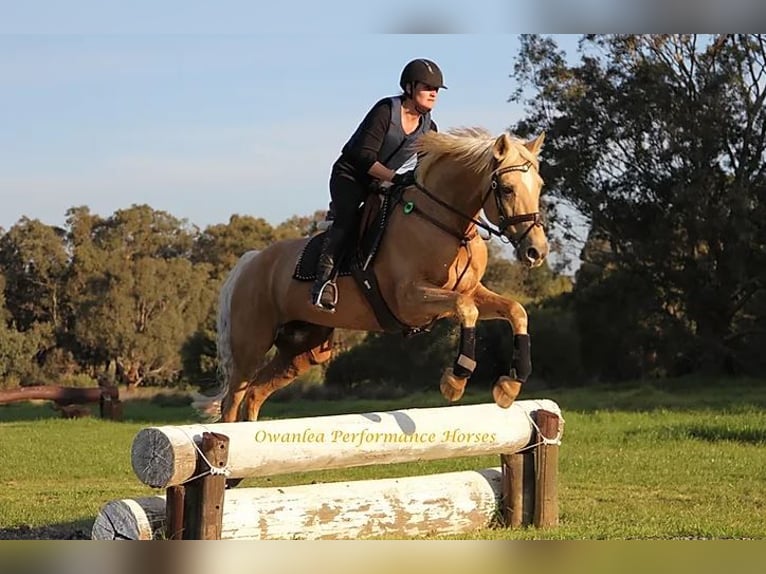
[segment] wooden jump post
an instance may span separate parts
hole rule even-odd
[[[35,400],[50,400],[62,409],[70,405],[81,405],[99,402],[100,418],[118,420],[122,418],[122,407],[119,397],[119,389],[115,386],[83,387],[68,387],[52,385],[40,385],[38,386],[29,386],[0,391],[0,405],[16,402]]]
[[[144,484],[166,490],[164,495],[107,502],[93,524],[92,539],[281,539],[360,538],[384,535],[413,537],[431,534],[457,534],[491,526],[549,528],[558,525],[558,501],[556,485],[559,441],[564,427],[560,409],[552,400],[519,400],[507,410],[488,404],[267,421],[152,427],[141,429],[134,438],[131,455],[134,472]],[[292,486],[224,489],[225,480],[272,476],[287,473],[483,455],[500,455],[501,467],[409,477]]]

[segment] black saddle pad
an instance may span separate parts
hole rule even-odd
[[[316,268],[326,230],[309,239],[300,256],[294,272],[293,278],[302,281],[312,281],[316,279]],[[347,255],[341,257],[338,275],[343,276],[351,275],[352,258]],[[348,252],[348,249],[343,250]]]
[[[397,202],[403,190],[399,189],[394,193],[387,194],[373,222],[366,231],[363,238],[358,243],[345,245],[341,250],[340,262],[338,268],[338,276],[348,276],[353,274],[352,269],[362,260],[361,268],[365,262],[374,260],[392,211]],[[302,281],[312,281],[316,279],[316,268],[326,230],[310,238],[300,256],[292,278]],[[357,240],[352,238],[352,242]]]

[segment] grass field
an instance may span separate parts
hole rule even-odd
[[[661,387],[643,384],[583,389],[550,389],[527,393],[522,398],[551,398],[560,405],[566,422],[560,457],[559,491],[561,526],[554,530],[482,530],[469,537],[483,539],[591,539],[766,538],[766,380],[697,380],[665,381]],[[194,422],[194,414],[187,406],[161,406],[163,402],[142,394],[124,401],[125,418],[121,423],[94,419],[63,420],[46,403],[0,406],[0,538],[60,538],[89,536],[91,523],[103,504],[113,499],[142,496],[156,492],[138,482],[130,466],[130,447],[136,432],[144,426]],[[389,477],[497,466],[498,457],[481,457],[299,474],[245,481],[243,486],[297,484],[312,480],[326,481]],[[438,392],[391,400],[269,402],[262,411],[262,418],[281,418],[444,405]],[[463,399],[464,403],[487,402],[489,393],[473,391]]]

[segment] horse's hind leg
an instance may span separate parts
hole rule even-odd
[[[259,335],[248,341],[247,347],[242,349],[236,355],[237,360],[233,361],[228,382],[228,391],[221,404],[221,422],[235,422],[241,419],[240,415],[242,405],[252,379],[256,376],[259,369],[263,364],[265,356],[275,341],[271,333]]]
[[[269,396],[279,389],[286,386],[314,365],[321,364],[331,357],[333,328],[292,322],[281,329],[276,341],[277,353],[257,374],[251,382],[246,396],[244,408],[245,420],[252,421],[257,420],[260,408]]]
[[[239,418],[240,408],[245,397],[249,383],[249,381],[246,376],[242,375],[235,368],[230,375],[230,383],[229,392],[222,401],[221,410],[221,422],[236,422]]]

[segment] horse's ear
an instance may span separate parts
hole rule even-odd
[[[525,147],[533,154],[537,156],[539,153],[545,138],[545,132],[543,131],[538,137],[525,143]]]
[[[506,156],[508,152],[511,147],[511,139],[507,133],[502,133],[496,140],[493,147],[493,153],[494,157],[498,162],[503,160]]]

